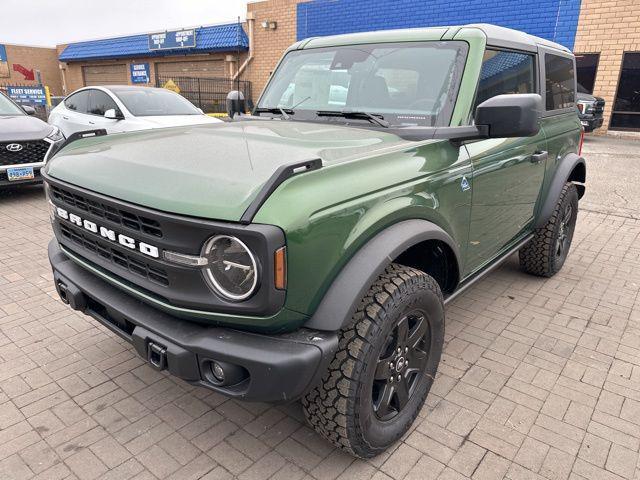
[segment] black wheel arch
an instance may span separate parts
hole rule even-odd
[[[450,261],[450,276],[447,280],[447,286],[442,285],[444,291],[455,289],[459,281],[461,262],[458,248],[452,237],[441,227],[427,220],[415,219],[398,222],[383,230],[362,246],[337,276],[323,298],[315,312],[304,327],[327,331],[337,331],[348,323],[370,286],[388,265],[424,242],[440,246]]]
[[[576,183],[579,199],[585,194],[586,170],[586,163],[584,158],[575,153],[569,153],[559,161],[553,177],[548,188],[548,192],[546,197],[543,202],[535,223],[536,228],[542,227],[550,218],[559,199],[564,185],[568,182]]]

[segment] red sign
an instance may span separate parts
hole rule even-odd
[[[14,62],[13,67],[13,71],[19,72],[23,75],[25,80],[31,80],[31,81],[35,80],[35,76],[34,71],[33,69],[29,69],[19,64],[15,64]]]

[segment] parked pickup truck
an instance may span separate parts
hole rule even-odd
[[[600,97],[596,97],[591,94],[579,84],[577,86],[576,103],[579,119],[583,127],[585,132],[589,133],[601,127],[603,123],[605,100]]]
[[[443,348],[446,304],[516,251],[524,272],[550,278],[563,267],[571,244],[586,174],[575,97],[575,58],[565,46],[490,24],[363,33],[302,40],[286,50],[251,115],[242,115],[242,98],[236,93],[229,98],[231,122],[98,136],[67,143],[48,164],[44,173],[55,239],[48,245],[55,285],[62,301],[92,317],[125,339],[155,368],[236,399],[281,403],[301,398],[308,422],[333,444],[359,457],[374,457],[406,433],[422,407],[434,381]]]

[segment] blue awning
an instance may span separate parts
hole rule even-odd
[[[148,57],[174,55],[194,54],[225,51],[247,50],[249,45],[248,37],[241,25],[234,24],[219,25],[196,28],[196,46],[192,48],[185,48],[169,50],[149,50],[149,34],[143,34],[75,43],[69,44],[59,56],[59,60],[65,62],[136,57]]]

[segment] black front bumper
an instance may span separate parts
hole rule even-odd
[[[282,402],[298,398],[319,381],[338,346],[337,334],[303,329],[287,334],[267,335],[204,325],[178,318],[158,310],[130,296],[76,264],[64,254],[55,239],[49,243],[48,252],[54,275],[55,286],[62,300],[73,308],[94,318],[132,344],[140,355],[157,369],[167,369],[170,373],[191,383],[207,387],[230,397],[267,402]],[[228,368],[231,375],[241,380],[229,385],[219,384],[211,372],[212,361]]]
[[[596,129],[601,127],[603,123],[603,117],[595,117],[592,115],[579,115],[579,117],[581,124],[584,128],[586,132],[591,132]]]

